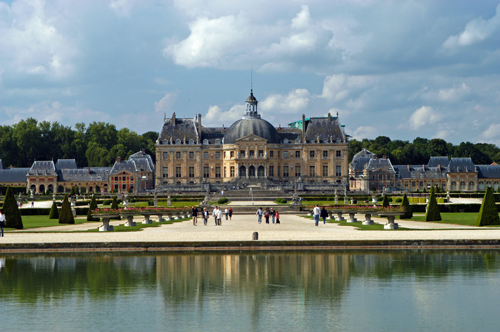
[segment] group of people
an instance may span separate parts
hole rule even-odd
[[[215,226],[221,226],[221,221],[224,213],[226,221],[227,220],[232,220],[233,211],[231,207],[226,207],[222,213],[222,209],[218,206],[215,206],[214,211],[213,209],[212,214],[213,218],[214,216]],[[202,208],[204,209],[201,212],[201,216],[203,219],[205,227],[206,225],[207,227],[209,217],[209,213],[206,208]],[[198,210],[196,206],[193,206],[192,209],[193,222],[193,226],[197,226],[197,219],[199,211]]]
[[[260,206],[256,213],[258,219],[258,223],[261,224],[262,220],[262,217],[266,218],[265,219],[265,221],[268,225],[270,219],[273,224],[280,224],[280,216],[278,211],[273,209],[273,208],[266,207],[264,211]]]
[[[323,221],[323,224],[325,227],[326,223],[326,218],[328,217],[328,213],[325,207],[320,208],[317,204],[313,209],[313,214],[314,218],[315,226],[318,226],[319,222],[319,218],[321,217]]]

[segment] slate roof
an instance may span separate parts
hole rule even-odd
[[[58,181],[108,181],[110,172],[112,167],[85,167],[87,168],[73,169],[65,169],[59,170],[58,175]]]
[[[0,159],[0,170],[4,168],[3,165],[2,159]]]
[[[438,165],[441,165],[443,167],[448,167],[450,161],[447,156],[431,156],[427,164],[428,167],[438,167]]]
[[[468,158],[451,158],[448,168],[449,173],[450,172],[467,172],[465,171],[471,172],[475,172],[475,166],[470,157]]]
[[[310,143],[313,139],[316,143],[318,138],[319,137],[321,143],[330,143],[331,141],[336,142],[345,142],[346,138],[344,133],[340,125],[338,118],[334,117],[327,117],[325,118],[310,118],[306,123],[306,130],[305,134],[306,138],[306,142]]]
[[[374,154],[371,152],[365,149],[362,150],[356,154],[354,156],[349,167],[350,167],[351,170],[356,171],[362,171],[365,167],[365,165],[369,163],[370,159],[373,159]]]
[[[239,139],[245,137],[252,134],[260,137],[266,139],[268,143],[280,143],[280,138],[278,133],[276,129],[272,124],[265,120],[260,118],[245,118],[237,121],[231,125],[224,136],[224,144],[230,144],[234,143]]]
[[[57,175],[55,165],[53,161],[35,161],[32,166],[29,170],[29,175]]]
[[[27,181],[26,179],[28,171],[31,169],[29,168],[9,168],[5,169],[0,169],[0,181],[1,183],[12,182],[22,182],[26,183]]]
[[[180,139],[182,144],[186,139],[186,144],[191,138],[195,143],[198,136],[197,134],[196,123],[194,119],[182,118],[178,119],[174,117],[175,118],[170,119],[166,119],[164,123],[161,131],[159,137],[159,141],[163,143],[166,139],[169,145],[172,138],[172,143],[175,144],[175,140]]]
[[[496,178],[496,179],[500,178],[500,165],[477,165],[478,177],[479,178]]]
[[[116,161],[111,169],[109,176],[110,175],[111,175],[119,173],[123,171],[126,171],[130,173],[134,173],[136,169],[136,164],[134,160],[130,160],[124,161],[123,160],[119,162]]]
[[[133,160],[136,164],[137,169],[138,171],[142,171],[153,172],[155,168],[155,166],[150,155],[142,151],[132,154],[129,158],[129,160]]]
[[[57,170],[68,169],[78,169],[77,164],[75,159],[59,159],[56,164],[56,166],[55,166]]]
[[[405,179],[433,179],[446,178],[446,167],[441,167],[441,170],[439,170],[439,167],[429,167],[426,165],[394,165],[395,170],[398,178]]]

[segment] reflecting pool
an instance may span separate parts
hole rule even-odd
[[[165,253],[128,254],[122,253],[0,254],[0,331],[279,331],[499,331],[498,304],[500,297],[500,250],[386,250],[382,251],[356,251]]]

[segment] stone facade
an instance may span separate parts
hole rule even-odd
[[[246,103],[246,114],[228,128],[224,127],[209,128],[202,125],[201,114],[193,119],[188,118],[176,119],[175,112],[170,119],[165,118],[156,147],[156,188],[163,191],[176,186],[199,185],[204,183],[217,184],[230,184],[247,183],[256,181],[270,185],[278,183],[323,183],[331,188],[338,187],[345,188],[347,184],[348,166],[348,146],[347,139],[338,117],[307,118],[303,115],[301,120],[291,123],[286,127],[277,128],[261,118],[257,110],[257,101],[252,92]]]
[[[363,150],[354,156],[349,168],[350,179],[349,181],[351,190],[370,191],[377,191],[394,190],[411,192],[429,190],[432,186],[436,186],[446,191],[460,191],[469,192],[485,190],[489,186],[496,190],[500,187],[500,166],[496,164],[488,165],[475,165],[470,158],[431,157],[426,165],[392,165],[388,158],[377,159],[375,155],[367,150]]]

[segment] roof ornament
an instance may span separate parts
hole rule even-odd
[[[170,137],[170,142],[171,146],[173,144],[173,140],[171,135]]]

